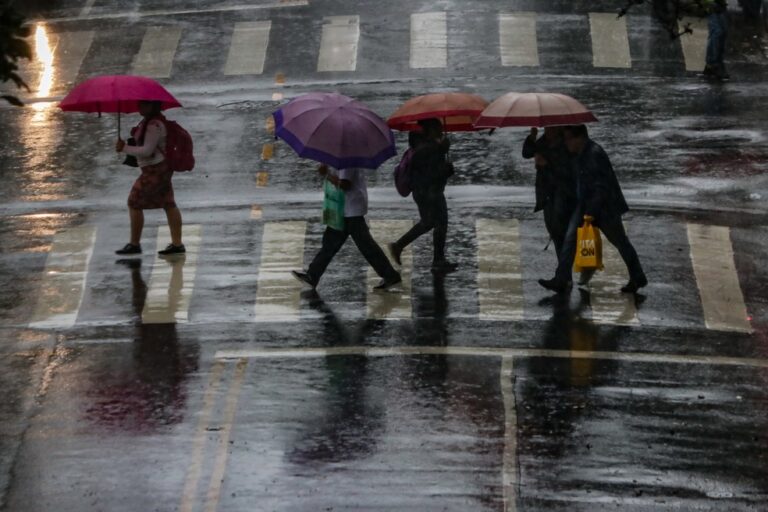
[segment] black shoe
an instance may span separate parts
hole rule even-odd
[[[390,254],[393,260],[398,266],[402,266],[401,257],[402,249],[398,247],[396,243],[389,243],[388,247]]]
[[[378,285],[374,286],[374,290],[382,290],[380,291],[386,290],[402,282],[402,277],[398,274],[397,276],[390,279],[382,279]]]
[[[648,285],[648,281],[645,275],[638,276],[640,277],[630,279],[630,281],[624,287],[620,288],[623,293],[635,293],[640,289]]]
[[[539,279],[538,282],[541,286],[549,290],[553,291],[557,293],[564,293],[568,291],[572,287],[572,282],[568,282],[562,281],[556,278],[547,280],[543,279]]]
[[[719,74],[717,70],[714,66],[707,64],[704,69],[702,73],[704,76],[711,77],[717,77],[720,75]]]
[[[121,249],[114,251],[118,255],[141,254],[142,250],[141,245],[136,245],[128,243]]]
[[[317,283],[305,272],[291,271],[292,276],[296,279],[302,283],[311,287],[311,289],[316,289]]]
[[[578,283],[579,286],[587,286],[596,272],[596,269],[587,269],[581,271],[580,276]]]
[[[432,272],[438,274],[445,274],[454,272],[458,269],[458,265],[455,263],[449,262],[446,260],[442,260],[433,262],[431,269]]]
[[[158,251],[158,254],[162,256],[178,254],[185,254],[186,250],[183,244],[177,246],[170,243],[164,250]]]

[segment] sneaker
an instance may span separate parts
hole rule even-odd
[[[402,266],[401,257],[402,250],[394,243],[389,243],[388,247],[390,254],[393,260],[398,266]]]
[[[382,279],[375,287],[374,285],[374,290],[386,290],[402,282],[402,277],[398,274],[397,276],[390,279]]]
[[[433,273],[445,274],[453,272],[458,269],[458,264],[450,262],[446,260],[433,262],[431,269]]]
[[[305,272],[291,271],[292,276],[300,282],[308,286],[312,289],[316,289],[317,283]]]
[[[538,282],[541,286],[549,290],[553,291],[557,293],[564,293],[568,291],[572,287],[572,282],[568,281],[569,282],[562,281],[556,278],[547,280],[543,279],[539,279]]]
[[[164,250],[158,251],[158,254],[162,256],[178,254],[184,254],[186,251],[185,246],[182,244],[177,246],[170,243]]]
[[[117,255],[140,254],[142,253],[142,249],[140,244],[136,245],[128,243],[121,249],[114,251]]]
[[[631,279],[624,287],[620,288],[623,293],[635,293],[640,289],[648,285],[648,281],[645,275],[642,275],[635,279]]]

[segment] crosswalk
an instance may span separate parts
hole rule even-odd
[[[267,64],[271,62],[278,66],[291,59],[281,44],[276,44],[279,39],[291,35],[280,27],[284,20],[263,18],[249,21],[238,21],[220,29],[228,36],[218,38],[214,44],[219,48],[189,49],[185,51],[206,51],[221,62],[211,68],[213,76],[259,76],[268,71]],[[307,19],[307,33],[319,30],[319,45],[316,49],[316,73],[359,71],[358,64],[362,59],[375,64],[379,56],[363,52],[375,52],[376,45],[362,43],[367,37],[379,41],[383,36],[361,21],[359,14],[325,16],[318,25]],[[103,52],[113,51],[112,47],[92,47],[96,39],[94,31],[68,31],[65,24],[59,32],[57,26],[40,24],[32,42],[37,57],[28,65],[26,72],[32,84],[37,84],[47,61],[56,71],[55,82],[63,88],[72,84],[80,75],[80,69],[86,56],[104,60]],[[407,66],[414,70],[436,70],[449,68],[451,53],[457,51],[472,52],[478,49],[458,47],[460,36],[450,17],[461,13],[449,11],[417,12],[402,18],[410,37],[391,40],[392,45],[404,44],[409,46]],[[495,13],[493,30],[499,32],[494,48],[479,48],[483,55],[467,61],[486,61],[486,56],[495,55],[498,66],[540,68],[544,59],[541,51],[555,51],[554,46],[539,44],[551,37],[538,13],[528,11]],[[637,60],[649,58],[644,55],[632,55],[633,38],[649,38],[648,30],[640,17],[618,18],[612,12],[593,12],[584,15],[588,33],[581,34],[579,24],[572,24],[573,38],[590,37],[593,69],[631,70]],[[141,34],[141,41],[128,69],[122,71],[159,78],[173,78],[177,72],[190,79],[185,70],[175,70],[176,56],[185,50],[184,44],[196,44],[194,38],[185,36],[196,29],[187,25],[148,25]],[[694,32],[668,44],[680,46],[683,59],[680,70],[697,71],[703,70],[707,30],[701,19],[680,21],[693,24]],[[124,43],[136,37],[132,26],[126,28]],[[111,28],[110,39],[120,37],[115,28]],[[386,25],[394,34],[400,27]],[[284,52],[270,58],[271,52]],[[48,40],[42,40],[41,30]],[[88,67],[89,72],[99,72]]]
[[[537,287],[533,291],[525,285],[539,276],[529,270],[539,262],[524,259],[525,232],[519,219],[480,218],[473,221],[475,263],[464,261],[457,275],[476,290],[472,316],[481,322],[537,320],[536,303],[547,293]],[[302,297],[302,287],[290,274],[291,270],[304,268],[319,241],[306,220],[262,221],[263,230],[255,235],[261,239],[253,262],[256,295],[249,300],[252,313],[241,320],[247,322],[297,322],[315,317]],[[675,269],[688,269],[695,278],[697,290],[672,290],[672,297],[698,294],[702,315],[699,327],[713,330],[750,333],[752,328],[735,261],[729,227],[685,223],[683,227],[687,233],[688,253],[676,251]],[[51,329],[76,327],[96,241],[97,227],[88,225],[59,232],[55,237],[42,274],[36,305],[28,323],[30,328]],[[181,258],[157,258],[152,266],[142,317],[144,323],[195,323],[195,311],[190,309],[195,291],[196,275],[201,272],[197,256],[206,243],[204,226],[192,224],[185,227],[186,256]],[[627,280],[626,270],[616,250],[606,241],[604,247],[605,270],[594,277],[590,286],[590,317],[593,323],[628,326],[657,325],[655,316],[644,317],[633,295],[620,293],[620,288]],[[414,253],[411,247],[402,254],[403,285],[387,292],[373,291],[378,276],[369,268],[363,284],[349,278],[355,275],[348,260],[341,275],[333,277],[334,265],[327,272],[319,290],[339,290],[342,276],[349,287],[365,286],[366,294],[360,315],[375,320],[410,320],[419,316],[414,307]],[[370,221],[373,236],[383,244],[395,233],[402,233],[413,224],[411,219],[374,219]],[[158,229],[157,242],[159,247],[170,238],[166,227]],[[211,318],[202,299],[197,305],[201,318]],[[361,307],[345,291],[334,300],[347,300],[357,308]],[[651,296],[655,284],[665,288],[669,283],[655,282],[651,271]],[[659,263],[645,259],[646,268],[656,268]],[[201,296],[210,301],[210,290],[201,290]],[[352,267],[362,268],[366,263],[360,258]],[[674,304],[660,306],[674,313]],[[466,318],[467,308],[456,317]]]

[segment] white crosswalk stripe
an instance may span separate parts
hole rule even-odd
[[[263,73],[269,41],[271,26],[271,21],[257,21],[235,23],[232,40],[224,70],[224,75],[240,75],[259,74]]]
[[[75,325],[83,298],[89,263],[93,252],[97,228],[93,226],[81,226],[60,232],[55,236],[46,262],[41,285],[37,298],[37,304],[31,319],[29,326],[33,328],[67,328]]]
[[[132,73],[157,78],[166,78],[170,77],[174,58],[181,35],[181,28],[175,27],[149,27],[144,36],[139,53],[135,56]]]
[[[516,219],[477,219],[476,224],[478,270],[477,283],[478,287],[479,315],[482,320],[523,320],[524,300],[522,284],[522,270],[520,258],[519,223]]]
[[[408,246],[403,252],[401,257],[402,267],[400,271],[403,281],[401,285],[389,291],[374,291],[373,288],[381,279],[372,268],[368,268],[367,289],[367,317],[375,319],[408,319],[412,318],[411,283],[411,278],[413,267],[412,249]],[[405,233],[413,225],[413,221],[403,220],[374,220],[370,222],[370,227],[373,238],[383,247],[387,240],[391,238],[393,234]]]
[[[693,34],[687,34],[679,38],[681,43],[685,62],[685,67],[687,71],[702,71],[705,66],[708,29],[706,20],[698,18],[685,18],[679,22],[679,29],[682,30],[685,25],[690,24]]]
[[[499,14],[499,25],[500,53],[502,66],[540,66],[537,36],[537,14],[532,12],[520,12],[513,14]]]
[[[324,18],[317,68],[317,72],[342,71],[355,71],[357,64],[358,41],[360,36],[359,21],[359,16],[332,16]]]
[[[198,252],[201,244],[201,225],[185,225],[183,234],[186,253],[182,255],[174,255],[163,258],[158,255],[153,265],[147,290],[146,298],[142,314],[142,323],[149,324],[186,323],[189,319],[189,309],[194,287],[197,265]],[[157,247],[164,247],[170,241],[170,232],[167,226],[162,226],[158,229],[157,240]]]
[[[34,57],[28,65],[24,66],[22,74],[31,88],[38,96],[43,97],[49,96],[53,90],[71,87],[77,78],[82,64],[92,44],[94,37],[94,31],[80,31],[53,33],[43,25],[39,25],[35,30],[30,44],[34,52]]]
[[[291,270],[303,269],[304,255],[304,244],[306,232],[306,222],[302,221],[265,222],[262,238],[262,244],[255,313],[255,321],[298,321],[300,317],[300,296],[302,285],[291,276]]]
[[[447,32],[447,16],[445,12],[428,12],[411,14],[410,47],[410,67],[415,69],[430,68],[447,68],[447,49],[448,45]]]
[[[692,263],[700,293],[706,326],[711,329],[741,332],[752,332],[735,264],[729,228],[718,226],[707,226],[696,224],[688,224],[688,236]]]
[[[628,280],[628,276],[624,262],[615,247],[611,244],[604,237],[602,239],[604,270],[597,273],[590,284],[590,301],[593,321],[602,324],[625,325],[636,325],[640,324],[634,295],[621,293],[620,289]]]
[[[622,68],[632,68],[630,52],[626,17],[618,18],[615,13],[589,13],[593,55],[593,63],[595,67]]]
[[[528,263],[523,259],[520,220],[480,218],[475,220],[477,271],[476,275],[477,319],[487,321],[518,321],[541,318],[535,304],[541,297],[527,297],[524,292],[523,269]],[[699,292],[704,326],[709,330],[753,333],[736,269],[729,227],[687,224],[687,235],[691,258],[680,261],[680,265],[691,264]],[[303,221],[274,221],[264,223],[255,301],[253,318],[257,322],[293,322],[316,317],[301,310],[301,284],[292,277],[290,271],[303,268],[307,223]],[[61,231],[55,236],[45,268],[36,306],[28,324],[34,328],[68,328],[76,325],[82,304],[88,268],[97,230],[91,225]],[[188,225],[183,229],[187,255],[156,259],[152,268],[142,318],[143,323],[182,323],[190,321],[189,312],[197,270],[197,258],[202,242],[202,228],[198,225]],[[603,245],[604,270],[594,276],[589,286],[590,319],[596,324],[634,326],[656,324],[650,317],[644,320],[639,313],[635,295],[621,293],[620,288],[628,279],[625,266],[617,250],[605,239]],[[373,291],[380,278],[371,268],[367,270],[365,312],[366,318],[384,320],[413,319],[412,277],[414,256],[410,247],[402,255],[402,285],[388,292]],[[413,225],[411,220],[377,220],[370,221],[372,235],[381,245]],[[158,229],[157,243],[160,248],[169,240],[168,227]],[[200,318],[206,318],[202,304]]]

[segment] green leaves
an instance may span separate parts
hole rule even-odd
[[[18,73],[18,59],[32,60],[32,50],[26,39],[31,35],[31,29],[24,25],[24,18],[11,8],[9,0],[0,0],[0,82],[12,81],[17,88],[30,89]],[[23,106],[22,102],[16,97],[9,95],[1,95],[0,99],[16,106]]]

